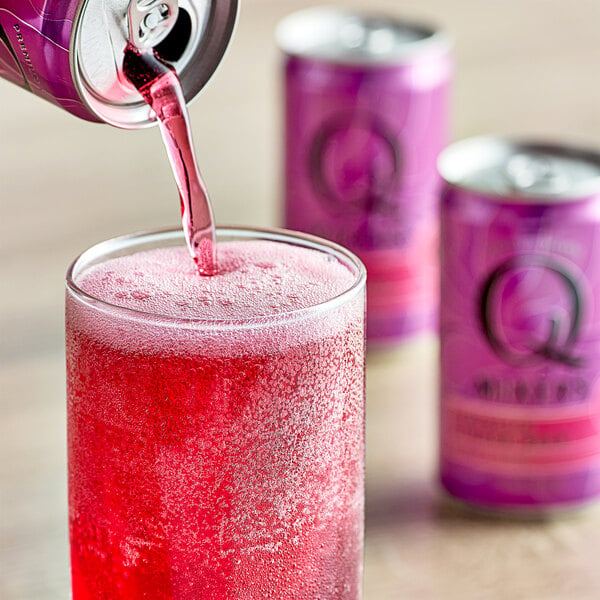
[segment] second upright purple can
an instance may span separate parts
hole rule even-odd
[[[442,262],[440,446],[440,480],[446,490],[457,499],[482,510],[534,517],[579,508],[600,499],[600,152],[558,145],[514,141],[495,137],[479,137],[452,144],[442,153],[439,165],[446,184],[442,201]]]
[[[278,44],[285,54],[286,106],[285,227],[324,236],[349,248],[359,255],[368,269],[368,341],[381,343],[401,341],[414,334],[436,330],[438,315],[438,247],[439,237],[438,214],[439,179],[435,161],[448,140],[449,96],[453,67],[448,36],[438,30],[385,17],[359,15],[330,8],[316,8],[295,13],[282,21],[277,32]]]

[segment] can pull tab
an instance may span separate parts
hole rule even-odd
[[[560,170],[560,164],[548,157],[542,156],[533,156],[526,154],[517,154],[510,159],[506,165],[505,170],[505,176],[511,188],[517,191],[526,191],[536,193],[560,193],[568,183],[564,173]]]
[[[128,9],[128,38],[130,43],[140,50],[148,49],[155,46],[163,40],[171,30],[178,16],[178,0],[131,0]]]

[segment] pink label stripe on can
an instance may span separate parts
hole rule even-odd
[[[422,310],[424,305],[437,306],[439,290],[439,270],[437,258],[439,239],[437,228],[425,228],[408,247],[401,248],[364,251],[358,253],[367,269],[369,280],[368,296],[370,309],[384,310],[388,307],[405,310],[415,309]]]
[[[515,473],[564,472],[598,464],[600,460],[600,446],[597,441],[600,430],[600,410],[597,391],[592,405],[562,409],[506,407],[497,405],[482,407],[480,402],[454,395],[445,399],[445,404],[442,434],[444,453],[447,459],[457,463],[464,462],[470,466],[496,472],[508,471]]]

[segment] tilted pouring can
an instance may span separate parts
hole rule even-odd
[[[447,183],[442,202],[441,402],[441,482],[450,494],[478,508],[533,515],[584,506],[600,496],[600,153],[558,145],[523,143],[492,137],[470,139],[451,146],[440,155],[440,171]]]
[[[439,298],[439,179],[435,160],[448,140],[450,87],[453,67],[449,37],[435,27],[410,23],[387,16],[358,14],[333,8],[312,8],[285,17],[277,29],[277,40],[285,58],[285,224],[288,228],[320,235],[352,249],[365,263],[368,273],[368,339],[380,344],[405,340],[409,336],[437,329]]]
[[[152,48],[178,72],[187,102],[191,100],[202,88],[216,69],[230,40],[237,13],[238,0],[0,0],[0,76],[86,120],[104,122],[124,128],[145,127],[154,121],[154,115],[135,89],[124,77],[122,72],[123,52],[129,42],[144,49]]]

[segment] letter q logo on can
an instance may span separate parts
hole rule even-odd
[[[583,301],[580,286],[581,279],[571,269],[554,258],[540,255],[523,255],[506,260],[493,270],[482,285],[479,299],[480,321],[487,340],[497,355],[507,363],[521,367],[531,366],[544,361],[553,361],[572,367],[582,366],[582,360],[576,353],[574,349],[580,335],[583,312]]]
[[[312,184],[324,207],[333,214],[359,216],[373,214],[394,216],[397,209],[394,196],[398,189],[401,167],[401,152],[398,141],[383,121],[368,113],[352,113],[344,115],[337,115],[325,121],[314,137],[309,152],[309,170]]]

